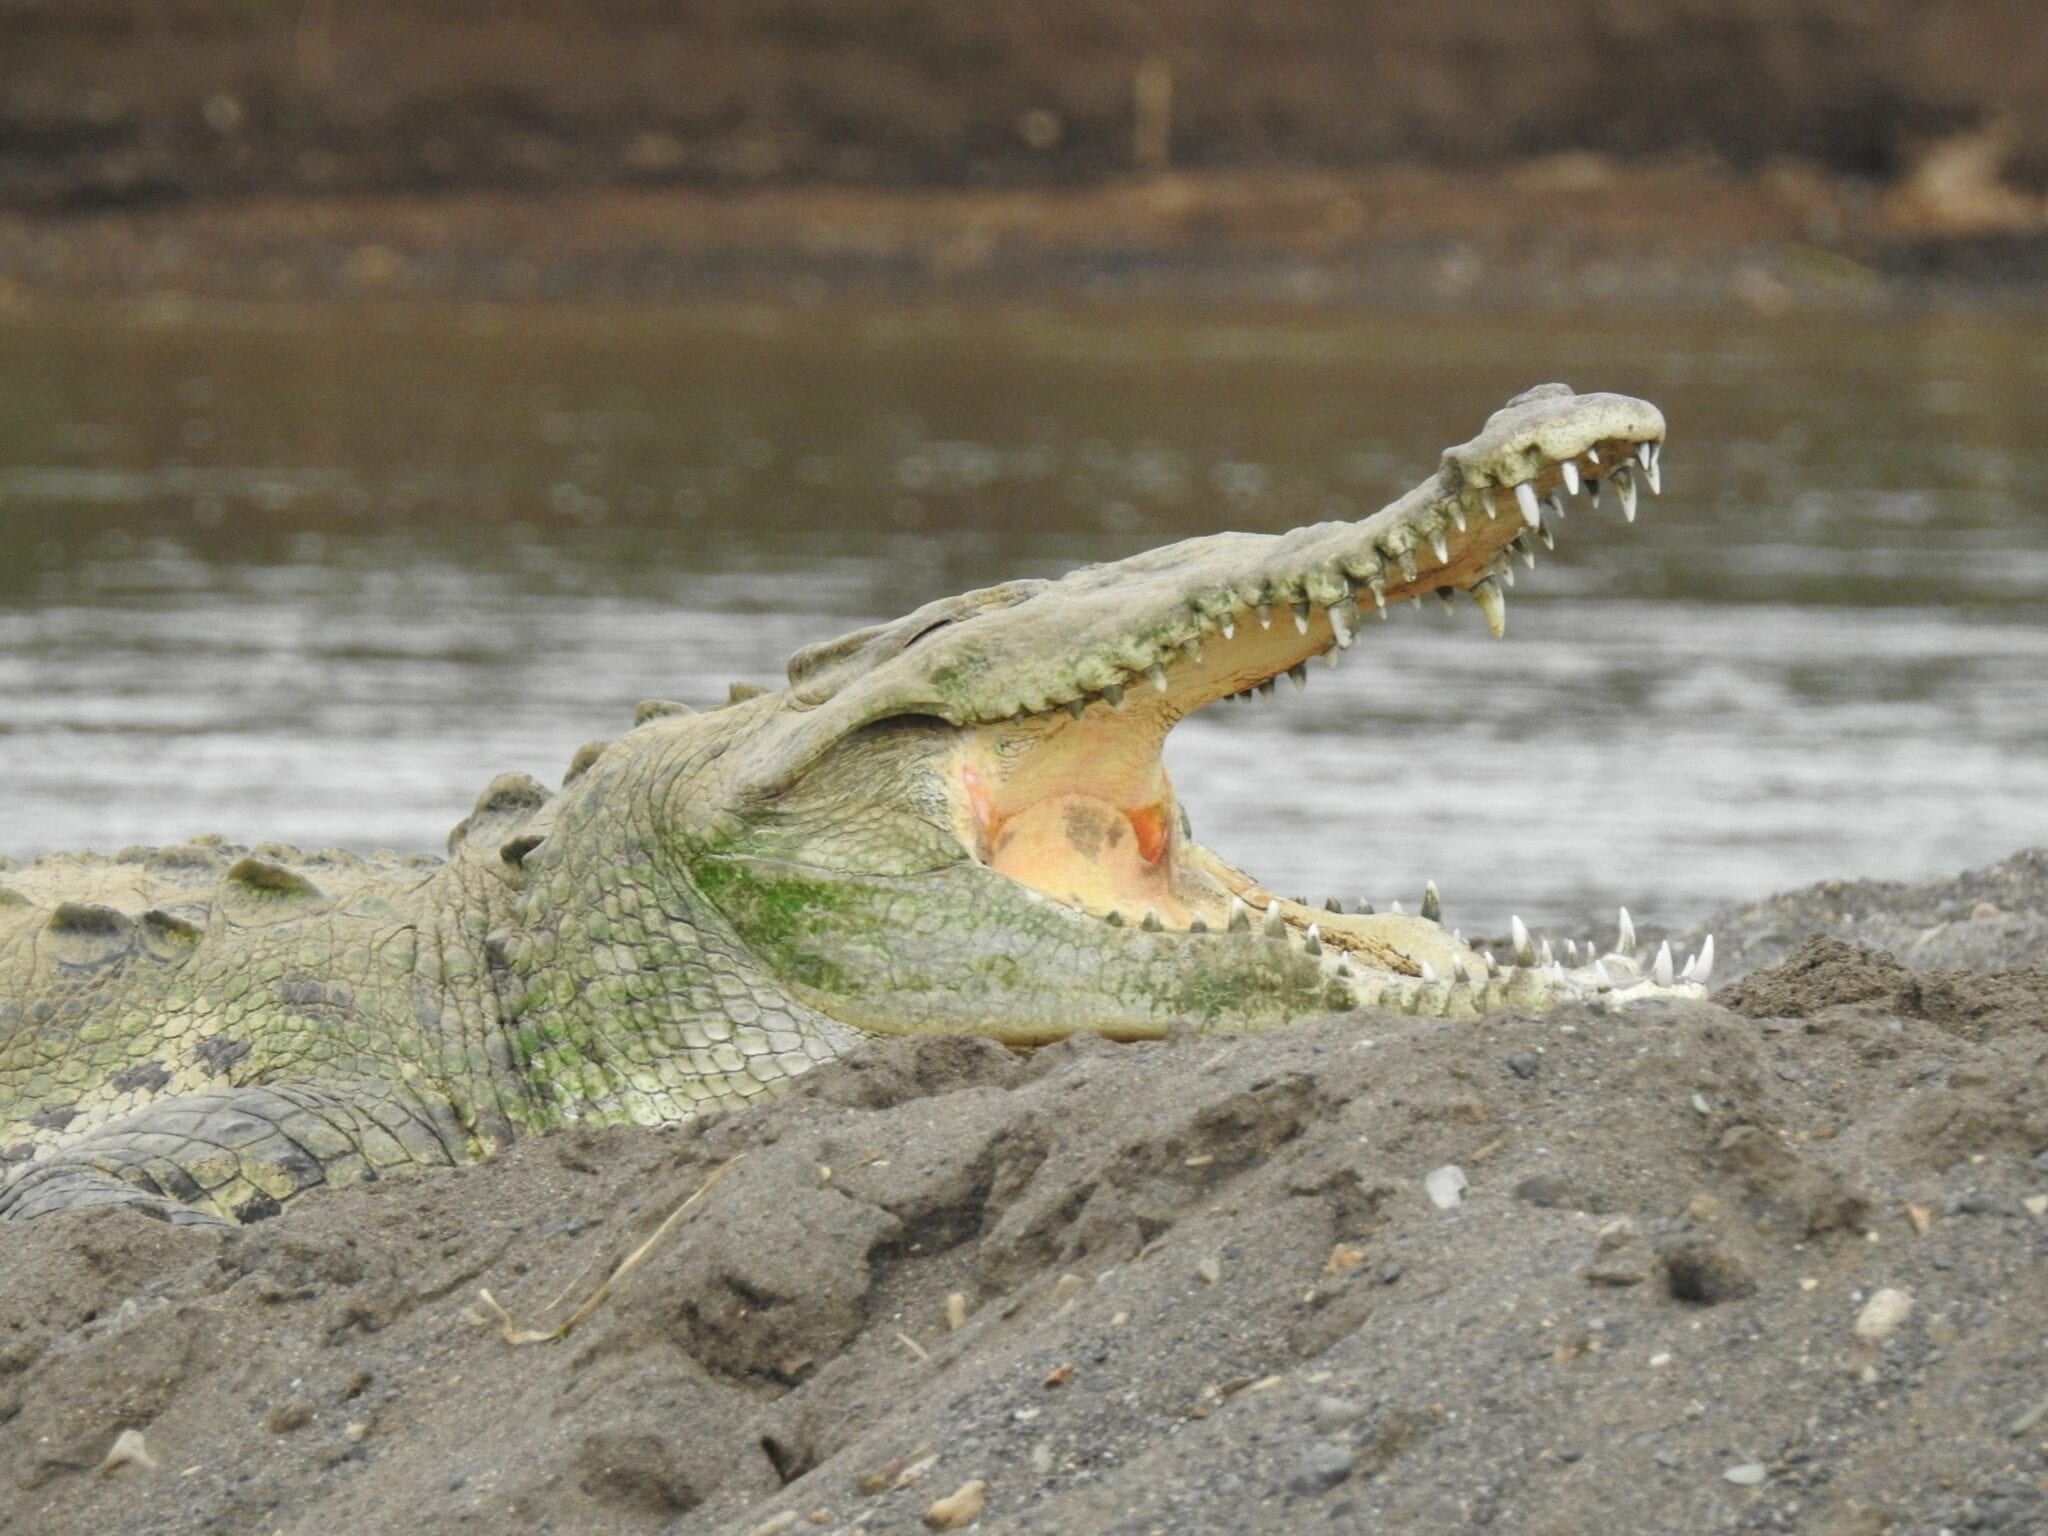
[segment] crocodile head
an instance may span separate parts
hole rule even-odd
[[[1466,593],[1500,635],[1510,559],[1548,541],[1563,498],[1607,484],[1632,518],[1639,485],[1656,489],[1664,420],[1642,400],[1545,385],[1512,399],[1417,488],[1371,517],[1268,534],[1228,533],[1194,538],[1049,581],[1018,581],[933,602],[901,619],[802,650],[789,662],[788,686],[703,714],[651,720],[604,755],[614,774],[641,760],[662,764],[659,846],[758,966],[806,1006],[867,1031],[964,1030],[1026,1043],[1085,1029],[1126,1037],[1159,1033],[1179,1019],[1212,1029],[1250,1029],[1335,1010],[1375,1004],[1448,1015],[1699,990],[1710,956],[1674,978],[1668,953],[1642,964],[1626,934],[1615,952],[1568,970],[1517,932],[1509,963],[1474,950],[1424,912],[1342,913],[1287,902],[1191,836],[1160,756],[1168,732],[1193,711],[1266,689],[1315,660],[1369,648],[1369,621],[1393,602]]]

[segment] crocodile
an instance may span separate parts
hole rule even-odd
[[[663,1124],[751,1102],[874,1035],[974,1033],[1023,1049],[1085,1030],[1130,1040],[1186,1029],[1244,1034],[1363,1007],[1447,1017],[1701,994],[1713,957],[1640,952],[1624,913],[1612,952],[1539,949],[1518,919],[1499,955],[1445,929],[1432,887],[1418,911],[1318,908],[1278,896],[1192,837],[1160,759],[1171,726],[1197,708],[1266,692],[1319,656],[1334,664],[1392,603],[1468,594],[1498,636],[1514,559],[1550,544],[1567,498],[1611,489],[1632,521],[1640,487],[1659,490],[1664,418],[1648,402],[1547,384],[1515,397],[1409,493],[1364,520],[1191,538],[1114,562],[969,592],[795,653],[781,690],[736,686],[717,708],[647,701],[625,734],[578,750],[557,793],[518,773],[495,778],[449,837],[448,858],[232,845],[220,839],[0,865],[0,1217],[120,1204],[181,1224],[259,1221],[308,1189],[481,1158],[518,1137],[577,1122]]]

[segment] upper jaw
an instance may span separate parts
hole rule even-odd
[[[1370,518],[1302,527],[1280,535],[1229,533],[1191,539],[1110,564],[1081,569],[1019,601],[934,633],[898,660],[904,674],[876,681],[893,711],[929,713],[963,726],[1062,709],[1072,713],[1166,693],[1173,717],[1277,676],[1318,653],[1350,647],[1361,616],[1430,592],[1468,592],[1497,634],[1503,628],[1510,559],[1549,545],[1564,504],[1576,489],[1613,483],[1630,517],[1640,485],[1659,486],[1664,421],[1656,406],[1620,395],[1575,395],[1562,386],[1543,386],[1511,401],[1471,441],[1444,451],[1437,474]],[[1214,658],[1209,647],[1242,635],[1262,636],[1258,647]]]

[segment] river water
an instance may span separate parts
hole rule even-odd
[[[1207,310],[869,308],[185,308],[0,312],[0,854],[166,842],[214,829],[238,840],[435,850],[493,773],[518,768],[553,783],[579,743],[624,729],[639,698],[720,699],[730,679],[773,682],[796,646],[972,585],[1059,570],[1197,532],[1363,515],[1420,478],[1508,395],[1543,379],[1647,395],[1667,412],[1666,493],[1630,528],[1612,507],[1570,513],[1555,556],[1518,575],[1505,644],[1488,638],[1475,609],[1401,611],[1301,694],[1204,713],[1175,731],[1167,758],[1198,835],[1287,894],[1414,900],[1434,877],[1455,925],[1498,932],[1512,908],[1541,923],[1626,902],[1647,919],[1685,923],[1724,903],[1835,874],[1919,879],[2048,840],[2048,330],[2042,317],[1658,318],[1644,315],[1432,316]]]

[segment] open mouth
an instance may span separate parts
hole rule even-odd
[[[1508,454],[1492,443],[1482,465],[1462,469],[1453,449],[1441,477],[1361,523],[1330,524],[1246,543],[1243,562],[1153,608],[1137,602],[1130,630],[1061,677],[1040,678],[1037,693],[1001,719],[966,721],[948,782],[961,841],[984,866],[1095,922],[1193,934],[1255,930],[1323,954],[1342,975],[1349,955],[1375,968],[1424,979],[1494,963],[1448,935],[1434,937],[1433,893],[1420,914],[1350,912],[1283,899],[1191,838],[1160,756],[1165,738],[1179,720],[1212,704],[1270,694],[1286,679],[1300,687],[1317,657],[1334,667],[1371,622],[1399,602],[1467,595],[1500,637],[1517,560],[1533,568],[1575,506],[1614,504],[1632,522],[1642,490],[1661,491],[1662,420],[1646,407],[1646,414],[1610,413],[1601,435],[1564,439],[1536,432]],[[1517,924],[1514,960],[1555,963],[1531,947]],[[1668,986],[1672,962],[1660,954],[1655,966]]]

